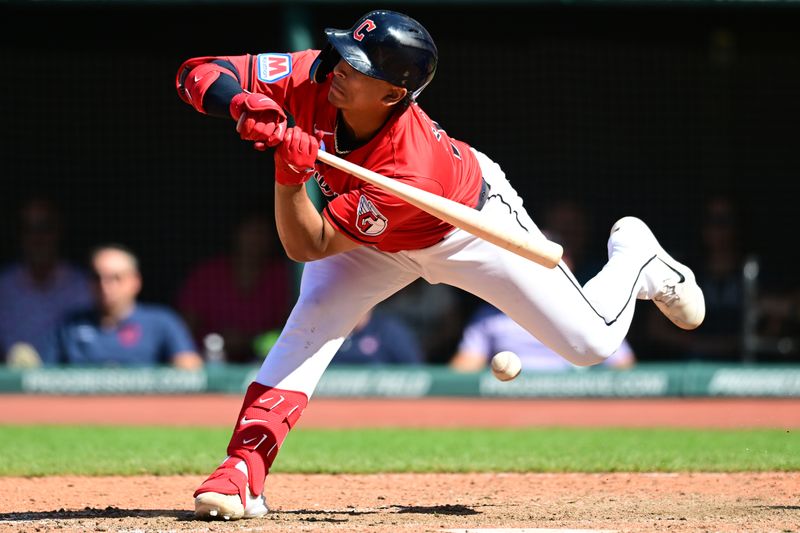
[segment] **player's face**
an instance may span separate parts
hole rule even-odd
[[[333,79],[328,96],[328,100],[331,104],[339,109],[356,111],[367,111],[371,109],[385,109],[385,98],[392,93],[393,86],[385,81],[367,76],[357,71],[344,60],[340,60],[333,71]]]

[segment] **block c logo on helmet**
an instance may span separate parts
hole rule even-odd
[[[353,38],[357,41],[362,41],[365,36],[365,32],[370,32],[376,29],[375,23],[370,19],[365,19],[356,29],[353,33]]]

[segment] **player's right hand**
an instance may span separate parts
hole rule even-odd
[[[282,185],[302,185],[312,176],[320,144],[318,138],[305,132],[298,127],[288,128],[280,146],[274,152],[275,164],[275,180]]]
[[[266,95],[257,93],[239,93],[232,99],[229,108],[230,114],[237,122],[236,130],[243,140],[255,141],[254,148],[263,151],[268,147],[277,146],[283,139],[287,129],[287,119],[286,115],[279,105]]]

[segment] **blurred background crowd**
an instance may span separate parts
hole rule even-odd
[[[337,5],[210,3],[184,7],[168,1],[146,5],[7,3],[0,6],[0,41],[9,75],[1,77],[0,163],[0,358],[7,366],[168,364],[190,369],[219,363],[256,365],[267,355],[292,307],[302,266],[287,259],[277,238],[272,211],[272,157],[252,150],[223,120],[216,129],[180,104],[173,81],[181,61],[190,56],[290,51],[321,46],[324,26],[343,27],[374,6],[358,3]],[[582,284],[605,263],[607,231],[618,217],[635,214],[649,222],[676,259],[693,267],[706,296],[707,316],[699,330],[677,330],[648,302],[640,302],[629,337],[607,366],[623,370],[641,362],[683,361],[742,362],[800,362],[800,286],[794,265],[800,150],[793,148],[800,116],[800,8],[778,3],[697,2],[691,7],[651,1],[627,5],[600,2],[495,4],[476,2],[442,6],[418,3],[400,8],[426,25],[439,45],[440,71],[419,102],[452,136],[470,143],[500,162],[539,226],[565,249],[565,259]],[[494,308],[457,289],[418,280],[374,308],[347,338],[333,364],[445,365],[462,372],[481,371],[500,350],[516,351],[529,371],[572,368]],[[241,19],[242,12],[265,25],[246,28],[220,21]],[[151,27],[146,40],[133,28]],[[78,34],[72,29],[79,20],[86,30]]]

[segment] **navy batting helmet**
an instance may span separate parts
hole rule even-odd
[[[328,42],[311,67],[311,79],[318,83],[323,83],[341,57],[356,70],[368,76],[408,89],[411,100],[415,99],[434,77],[438,59],[438,52],[432,37],[420,23],[404,14],[385,10],[375,10],[361,17],[352,28],[346,30],[327,28],[325,32]]]

